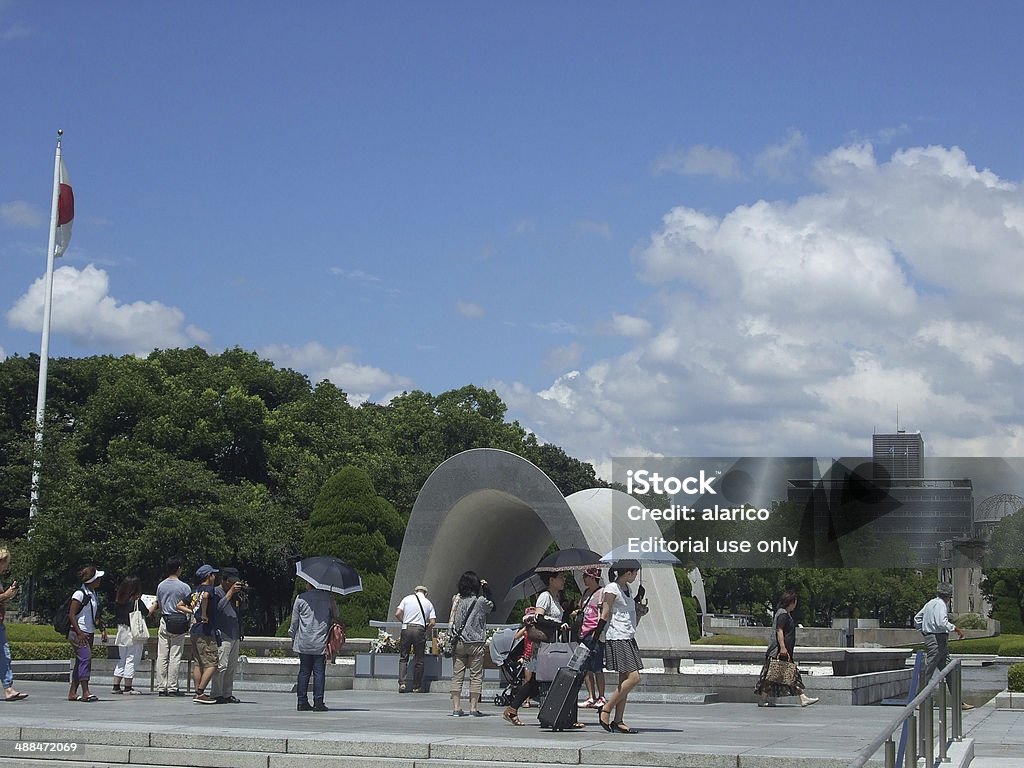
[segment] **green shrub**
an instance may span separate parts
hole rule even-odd
[[[1024,692],[1024,663],[1019,663],[1010,666],[1008,670],[1008,690],[1015,692]]]
[[[65,642],[26,642],[10,643],[12,659],[17,661],[38,660],[70,660],[73,656],[71,643]],[[106,649],[101,645],[99,649],[94,648],[94,653],[101,658]]]
[[[1004,636],[1003,641],[999,647],[999,655],[1005,657],[1024,656],[1024,639],[1020,636]]]
[[[694,643],[696,644],[738,646],[748,646],[767,647],[768,643],[762,639],[750,637],[722,634],[701,638]]]
[[[966,613],[950,620],[957,626],[962,629],[982,630],[987,629],[987,623],[985,619],[979,615],[974,613]]]
[[[995,637],[974,638],[963,640],[954,640],[949,643],[949,651],[953,654],[999,654],[1001,645],[1004,641],[1004,638],[997,636]],[[924,647],[922,644],[917,647]]]
[[[17,642],[39,642],[44,643],[61,642],[65,639],[53,629],[51,625],[38,624],[6,623],[8,640],[12,645]]]

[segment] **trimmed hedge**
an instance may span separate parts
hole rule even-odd
[[[694,644],[710,645],[743,646],[760,647],[767,648],[768,643],[761,639],[750,637],[722,634],[709,637],[703,637],[698,640],[694,641]]]
[[[28,642],[10,643],[11,655],[13,660],[17,661],[40,660],[69,660],[73,657],[72,646],[68,641],[62,642]],[[105,647],[101,646],[103,649],[105,654]]]
[[[1008,690],[1015,692],[1020,692],[1024,693],[1024,663],[1019,663],[1010,666],[1008,670]]]
[[[20,642],[37,642],[46,643],[63,642],[65,639],[53,629],[51,625],[14,623],[6,622],[8,641],[12,644]]]

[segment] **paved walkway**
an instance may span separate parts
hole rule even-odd
[[[255,744],[255,740],[308,739],[320,742],[371,742],[379,748],[431,744],[430,757],[447,754],[452,760],[509,760],[511,755],[544,748],[545,762],[585,762],[609,765],[687,765],[699,755],[708,756],[701,765],[783,766],[804,765],[841,768],[892,719],[896,708],[832,706],[758,708],[745,704],[674,705],[637,703],[629,706],[627,721],[642,732],[634,736],[610,736],[596,725],[596,712],[581,710],[581,717],[591,725],[582,731],[557,734],[542,730],[535,721],[536,708],[520,710],[527,727],[517,728],[502,721],[500,708],[487,704],[484,718],[451,718],[447,696],[351,691],[328,692],[329,713],[298,713],[291,693],[242,692],[242,705],[199,706],[187,698],[111,696],[105,686],[94,689],[102,701],[86,704],[65,701],[66,685],[59,683],[27,683],[22,686],[32,697],[20,703],[0,703],[0,741],[7,756],[14,738],[44,738],[50,728],[127,733],[159,733],[174,737],[214,732]],[[1007,768],[1024,766],[1024,711],[997,711],[992,704],[964,714],[965,735],[973,739],[976,758],[971,768]]]

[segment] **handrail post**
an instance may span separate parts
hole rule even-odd
[[[947,693],[946,679],[943,679],[938,687],[939,715],[939,736],[938,741],[940,762],[944,762],[948,761],[947,752],[947,727],[948,723],[947,708],[947,702],[948,698]]]
[[[896,768],[896,751],[895,742],[891,736],[885,743],[884,748],[884,762],[885,768]]]
[[[923,725],[924,737],[924,750],[925,763],[928,768],[932,768],[935,762],[934,747],[935,734],[934,723],[934,695],[929,695],[923,704],[924,708],[924,721]]]
[[[963,704],[962,671],[962,665],[957,665],[953,672],[953,681],[954,695],[953,710],[952,714],[953,718],[953,739],[959,742],[963,740],[963,716],[962,712]]]
[[[904,768],[917,768],[918,754],[918,719],[916,715],[912,714],[907,718],[908,728],[908,736],[906,746],[904,761]]]

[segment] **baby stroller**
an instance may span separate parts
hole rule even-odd
[[[495,695],[494,702],[495,706],[509,706],[516,690],[522,683],[524,678],[525,666],[523,659],[525,648],[525,637],[515,638],[516,630],[509,628],[496,631],[489,644],[489,651],[492,660],[499,670],[501,681],[504,686],[503,690]]]

